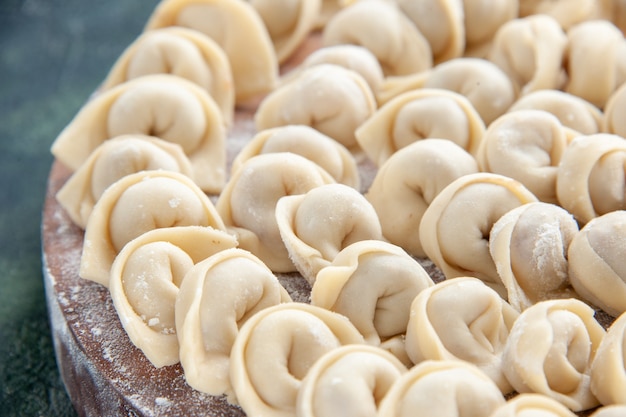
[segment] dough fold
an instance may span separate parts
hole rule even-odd
[[[626,409],[626,313],[622,313],[611,325],[599,346],[591,366],[591,390],[601,403],[606,406],[613,405],[622,405],[622,414]]]
[[[574,413],[561,403],[545,395],[530,393],[524,393],[507,400],[507,403],[495,410],[489,417],[522,417],[526,416],[557,417],[577,417]]]

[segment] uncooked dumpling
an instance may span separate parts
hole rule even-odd
[[[357,242],[348,246],[337,255],[331,264],[320,270],[312,287],[311,294],[311,304],[339,313],[347,317],[363,335],[368,343],[376,345],[398,336],[404,337],[409,316],[411,302],[421,291],[435,284],[421,265],[399,247],[383,241],[370,240]]]
[[[569,282],[568,265],[568,247],[578,231],[578,224],[570,214],[558,205],[540,202],[526,204],[513,209],[501,217],[494,225],[490,233],[489,248],[499,275],[506,289],[508,302],[520,312],[539,301],[550,299],[575,297],[576,295]]]
[[[602,405],[611,405],[615,404],[623,406],[622,413],[626,410],[626,313],[622,313],[610,326],[597,351],[593,362],[591,366],[591,390],[598,399]]]
[[[335,417],[345,415],[365,417],[376,417],[379,404],[392,384],[407,371],[406,367],[396,358],[388,352],[380,348],[366,345],[346,345],[334,349],[320,357],[309,370],[303,380],[298,394],[296,416],[301,417]]]
[[[626,210],[616,210],[590,220],[574,237],[568,251],[570,281],[578,294],[585,299],[615,317],[619,316],[626,311],[626,248]]]
[[[623,417],[626,413],[626,405],[612,405],[608,406],[600,407],[593,412],[589,417]]]
[[[279,199],[276,205],[275,214],[280,235],[292,261],[297,269],[310,284],[314,282],[317,274],[322,268],[329,265],[341,250],[355,242],[363,240],[383,240],[381,227],[377,214],[373,207],[361,193],[353,188],[343,184],[328,184],[317,186],[304,194],[296,195],[287,195]]]
[[[216,253],[236,246],[237,242],[230,234],[209,227],[195,226],[178,226],[151,230],[130,241],[116,257],[111,268],[109,287],[112,300],[123,327],[134,345],[142,351],[155,367],[160,367],[179,363],[179,347],[175,317],[175,304],[179,289],[188,271],[196,264]]]
[[[134,78],[150,74],[169,73],[187,79],[205,89],[213,99],[221,110],[225,120],[228,124],[232,123],[234,114],[234,85],[232,72],[228,58],[222,49],[214,40],[202,33],[194,30],[181,27],[168,27],[143,33],[121,54],[110,70],[102,85],[102,89],[108,89]]]
[[[461,361],[439,360],[441,361],[426,361],[414,366],[394,383],[379,406],[379,417],[459,417],[482,417],[489,416],[492,412],[505,403],[505,399],[495,383],[474,365]]]
[[[444,89],[423,88],[400,94],[379,108],[374,114],[358,127],[355,134],[358,143],[370,159],[380,166],[395,152],[416,141],[429,138],[448,139],[472,154],[476,153],[485,132],[485,125],[480,115],[468,99],[460,94]]]
[[[148,231],[159,228],[178,226],[209,226],[221,230],[226,230],[223,222],[209,197],[188,177],[176,172],[159,170],[155,171],[143,171],[128,175],[108,187],[94,207],[86,226],[79,274],[82,278],[108,285],[110,268],[116,256],[128,242]]]
[[[326,135],[306,125],[288,125],[264,130],[257,133],[253,138],[248,141],[235,157],[233,161],[231,171],[235,173],[243,163],[252,157],[260,154],[282,152],[291,152],[302,156],[316,163],[325,170],[339,183],[345,184],[359,190],[361,181],[356,160],[350,151],[340,143]]]
[[[577,417],[574,413],[561,403],[545,395],[530,393],[523,393],[515,396],[507,401],[508,402],[495,410],[489,417]]]
[[[568,146],[563,153],[557,172],[557,198],[560,205],[575,216],[580,223],[584,224],[596,217],[613,211],[626,209],[626,163],[626,139],[616,135],[599,133],[594,135],[576,137]]]
[[[418,364],[426,360],[459,360],[474,364],[494,381],[504,395],[514,391],[502,372],[502,355],[507,338],[518,313],[492,289],[479,279],[468,277],[460,277],[443,281],[419,293],[412,302],[406,334],[406,350],[413,363]]]
[[[425,211],[420,223],[419,232],[420,240],[425,253],[442,271],[447,279],[462,276],[472,276],[482,279],[502,296],[506,298],[506,291],[497,273],[495,264],[489,252],[489,235],[495,222],[509,210],[527,203],[537,201],[536,197],[518,181],[501,175],[489,173],[477,173],[463,176],[455,180],[443,189],[434,199]]]
[[[496,33],[487,58],[498,66],[508,75],[515,85],[518,94],[523,95],[534,91],[548,89],[559,89],[563,87],[567,77],[562,65],[563,58],[567,44],[567,36],[557,21],[552,17],[545,15],[534,15],[523,18],[511,20],[500,27]]]
[[[95,204],[108,186],[125,176],[139,171],[160,169],[178,172],[191,177],[192,171],[190,162],[179,145],[162,140],[154,137],[142,135],[122,135],[104,142],[93,151],[85,162],[70,177],[56,194],[56,199],[66,211],[74,223],[84,229]]]
[[[237,235],[241,247],[251,252],[261,259],[273,272],[292,272],[296,269],[281,238],[275,216],[276,204],[281,197],[292,195],[303,194],[318,186],[335,183],[334,179],[318,165],[299,155],[285,152],[258,155],[249,159],[232,176],[216,203],[216,207],[228,230]]]
[[[502,25],[511,20],[518,17],[519,0],[463,0],[464,18],[466,42],[465,55],[480,58],[485,57],[489,50],[491,43],[496,32]]]
[[[180,77],[169,74],[156,74],[141,77],[131,80],[98,94],[90,101],[84,105],[54,141],[51,151],[58,160],[73,171],[77,170],[87,159],[93,150],[106,140],[124,134],[147,134],[180,145],[192,164],[194,181],[206,192],[217,193],[222,189],[226,176],[226,129],[224,117],[215,102],[204,89]]]
[[[365,195],[376,211],[382,227],[384,238],[401,247],[414,256],[425,257],[419,237],[419,226],[424,212],[433,200],[448,184],[464,175],[479,172],[475,159],[458,145],[447,139],[424,139],[411,144],[395,152],[378,170],[369,189]]]
[[[213,395],[233,395],[229,374],[229,360],[232,346],[242,325],[255,313],[265,308],[285,302],[290,302],[291,298],[270,270],[256,257],[250,253],[238,248],[221,251],[195,264],[187,273],[178,293],[175,306],[176,327],[180,348],[180,360],[185,376],[186,382],[194,389]]]
[[[602,121],[602,131],[608,133],[615,134],[622,137],[626,137],[626,124],[624,121],[623,115],[625,110],[626,102],[626,84],[622,84],[616,91],[611,94],[604,109],[604,115]]]
[[[400,9],[395,3],[383,0],[371,0],[354,2],[336,13],[323,29],[323,45],[328,46],[342,44],[353,44],[362,46],[370,50],[377,58],[386,76],[397,76],[417,73],[431,68],[433,64],[433,55],[428,41],[414,24]]]
[[[336,140],[351,150],[356,148],[357,144],[354,133],[357,127],[373,114],[376,109],[376,102],[368,83],[356,72],[334,64],[321,64],[305,70],[291,81],[281,86],[264,98],[255,114],[254,121],[258,131],[288,125],[307,125]]]
[[[476,154],[476,159],[481,170],[507,176],[517,180],[526,186],[541,201],[553,203],[557,203],[556,188],[558,168],[563,153],[567,145],[567,132],[556,117],[547,112],[539,110],[520,110],[513,112],[505,113],[493,122],[487,129]]]
[[[235,85],[235,96],[237,104],[246,104],[251,100],[272,90],[276,85],[278,78],[278,62],[271,38],[260,16],[248,1],[218,0],[161,0],[146,24],[145,30],[149,30],[173,26],[180,26],[196,30],[208,36],[220,45],[229,59]]]
[[[255,314],[242,326],[233,346],[230,359],[230,375],[237,401],[247,415],[261,415],[271,417],[286,417],[295,415],[298,392],[302,384],[302,380],[316,361],[326,353],[343,345],[364,343],[363,338],[356,328],[342,315],[309,304],[292,302],[266,308]]]
[[[594,310],[583,302],[575,299],[541,301],[523,311],[515,322],[507,340],[503,356],[503,368],[506,377],[518,393],[537,393],[546,395],[562,403],[571,410],[576,412],[596,407],[599,403],[590,390],[590,368],[605,331],[594,317]]]
[[[541,14],[549,16],[557,20],[564,29],[568,29],[574,25],[589,19],[594,16],[596,5],[594,0],[519,0],[519,15],[522,17]]]

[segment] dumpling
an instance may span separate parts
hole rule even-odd
[[[609,98],[604,109],[603,118],[601,124],[603,132],[617,135],[622,137],[626,137],[626,124],[624,121],[622,116],[626,105],[626,83],[623,84],[612,93]]]
[[[285,302],[291,302],[290,296],[270,270],[256,257],[248,252],[238,248],[234,248],[221,251],[195,264],[185,276],[176,299],[175,309],[176,327],[180,349],[180,360],[184,373],[186,382],[194,389],[213,395],[233,395],[229,374],[230,353],[240,327],[258,311]]]
[[[271,38],[260,16],[248,1],[216,0],[162,0],[146,22],[145,31],[172,26],[180,26],[196,30],[210,37],[220,46],[228,57],[235,85],[235,100],[238,105],[243,105],[272,90],[276,85],[278,78],[278,62]]]
[[[494,120],[505,112],[513,103],[516,97],[513,83],[505,73],[493,63],[485,59],[473,58],[455,58],[437,65],[430,70],[416,74],[403,77],[388,77],[385,82],[377,98],[380,106],[396,96],[404,92],[420,88],[434,88],[450,90],[466,97],[480,115],[487,126]]]
[[[598,0],[596,2],[597,14],[599,18],[611,21],[615,25],[623,32],[626,30],[626,3],[622,0],[614,1],[616,0]]]
[[[155,367],[171,365],[179,362],[179,347],[175,314],[175,304],[179,289],[188,271],[204,259],[223,250],[233,248],[238,244],[230,234],[209,227],[193,226],[178,226],[151,230],[130,241],[116,257],[111,268],[109,287],[112,300],[123,327],[134,345],[140,349]]]
[[[590,220],[573,238],[568,251],[569,276],[573,287],[580,296],[615,317],[626,312],[626,249],[626,210],[616,210]]]
[[[255,314],[242,326],[233,346],[230,359],[230,377],[238,403],[247,415],[280,416],[295,415],[298,392],[307,373],[316,361],[326,353],[341,346],[351,344],[364,344],[363,337],[347,318],[319,307],[293,302],[266,308]]]
[[[297,77],[273,91],[261,102],[255,114],[254,119],[257,131],[288,125],[307,125],[334,139],[352,151],[357,145],[354,133],[357,127],[373,114],[376,109],[376,101],[370,88],[364,79],[356,72],[334,64],[323,64],[314,66],[304,71]]]
[[[580,23],[594,16],[596,4],[595,0],[519,0],[519,15],[522,17],[541,14],[549,16],[557,20],[562,27],[567,30],[578,23]]]
[[[286,61],[302,43],[305,39],[313,30],[318,22],[321,9],[322,0],[250,0],[250,3],[259,15],[266,27],[273,44],[279,64]]]
[[[557,21],[552,17],[545,15],[534,15],[509,21],[500,27],[496,33],[487,58],[503,70],[512,80],[519,95],[523,95],[534,91],[548,89],[559,89],[563,87],[567,78],[562,63],[567,45],[567,36]]]
[[[420,31],[395,3],[383,0],[371,0],[354,2],[336,13],[324,28],[322,35],[323,39],[323,46],[329,46],[341,44],[353,44],[363,46],[372,52],[377,58],[386,76],[397,76],[417,73],[431,68],[433,64],[433,54],[429,42]]]
[[[598,402],[590,390],[590,367],[599,345],[606,331],[594,318],[594,310],[583,302],[576,299],[542,300],[523,311],[515,322],[507,340],[503,355],[503,369],[506,377],[518,393],[539,393],[557,400],[575,412],[589,409],[597,406]]]
[[[518,98],[508,110],[510,112],[520,110],[542,110],[550,113],[557,117],[563,126],[584,135],[594,134],[600,132],[604,116],[601,110],[587,101],[575,95],[558,90],[537,90]]]
[[[252,157],[260,154],[282,152],[291,152],[302,156],[314,162],[324,169],[339,183],[345,184],[359,190],[361,181],[356,159],[347,148],[335,140],[309,126],[303,125],[287,125],[261,131],[248,141],[235,157],[232,163],[231,172],[236,172],[243,163]]]
[[[203,191],[217,193],[222,189],[226,176],[226,132],[225,121],[219,108],[205,90],[189,81],[171,74],[156,74],[136,78],[103,92],[84,105],[54,141],[51,151],[58,160],[73,171],[77,170],[87,159],[93,150],[108,139],[125,134],[147,134],[180,145],[192,163],[193,179]]]
[[[496,266],[498,274],[506,289],[508,302],[517,310],[521,311],[540,301],[549,299],[577,297],[569,282],[568,265],[568,249],[573,238],[578,232],[578,224],[570,214],[558,205],[541,202],[535,202],[520,206],[503,215],[492,227],[489,240],[489,249]]]
[[[626,411],[626,405],[613,405],[609,406],[600,407],[593,412],[589,417],[621,417],[625,415]]]
[[[434,285],[429,275],[419,263],[400,248],[392,244],[376,240],[366,240],[351,244],[342,250],[329,265],[320,270],[312,286],[311,295],[311,304],[333,311],[348,317],[369,344],[378,345],[398,336],[403,337],[406,331],[411,302],[421,291]]]
[[[249,159],[234,173],[216,202],[216,208],[229,231],[236,234],[241,248],[249,251],[258,257],[274,272],[292,272],[296,269],[281,238],[275,216],[276,204],[280,198],[289,195],[303,194],[318,186],[335,183],[334,179],[317,164],[299,155],[285,152],[262,154]]]
[[[396,1],[403,13],[409,17],[429,43],[435,64],[451,59],[459,57],[463,54],[465,47],[464,0],[429,0],[425,1],[397,0]]]
[[[420,292],[412,303],[406,333],[406,350],[413,363],[418,364],[426,360],[460,360],[474,364],[494,381],[504,395],[514,391],[502,372],[502,355],[507,338],[518,313],[492,289],[479,279],[468,277],[460,277],[440,282]]]
[[[378,170],[365,196],[377,212],[385,239],[396,245],[400,246],[413,256],[426,257],[419,238],[419,230],[420,222],[425,211],[437,194],[453,181],[462,176],[479,172],[478,166],[474,158],[459,146],[447,139],[424,139],[411,144],[395,152]]]
[[[507,176],[517,180],[526,186],[540,200],[545,202],[556,203],[557,199],[556,183],[560,160],[568,144],[567,137],[567,132],[556,117],[549,113],[541,110],[520,110],[513,112],[505,113],[489,125],[476,153],[476,158],[480,169],[485,172],[490,172]]]
[[[579,96],[602,109],[613,92],[626,81],[626,61],[623,57],[626,53],[626,41],[621,31],[610,22],[602,20],[593,20],[580,23],[568,30],[568,48],[565,56],[566,68],[569,78],[564,91]]]
[[[472,154],[476,153],[485,131],[485,125],[480,115],[468,99],[460,94],[448,90],[424,88],[400,94],[382,106],[370,117],[359,126],[355,133],[357,142],[367,155],[376,165],[381,166],[392,154],[416,141],[429,138],[448,139]]]
[[[489,235],[495,222],[509,210],[527,203],[537,201],[536,197],[518,181],[501,175],[488,173],[477,173],[463,176],[455,180],[443,189],[433,200],[424,213],[419,228],[420,240],[425,253],[442,271],[446,278],[469,276],[480,278],[497,291],[502,297],[506,297],[506,291],[497,273],[495,264],[489,252]]]
[[[495,34],[502,25],[511,20],[518,17],[519,0],[463,0],[464,19],[466,43],[464,55],[479,58],[484,58],[488,52]]]
[[[394,356],[382,349],[373,346],[353,344],[339,347],[330,351],[319,358],[307,373],[301,384],[297,398],[297,409],[295,415],[299,417],[335,417],[345,415],[365,417],[377,417],[378,406],[392,384],[402,375],[407,372],[406,367]]]
[[[580,223],[584,224],[596,217],[613,211],[626,209],[626,196],[624,192],[626,180],[626,139],[616,135],[600,133],[593,135],[576,137],[567,147],[563,153],[557,172],[557,181],[556,186],[557,198],[560,205],[575,216]]]
[[[200,32],[182,27],[168,27],[142,33],[117,59],[104,80],[101,89],[106,90],[135,78],[150,74],[169,73],[186,79],[200,86],[206,90],[221,110],[225,120],[228,124],[232,123],[234,114],[234,85],[232,73],[228,58],[220,46],[212,39]]]
[[[284,196],[278,200],[275,211],[276,221],[280,235],[292,261],[297,269],[308,282],[312,285],[319,270],[330,264],[340,251],[351,244],[363,240],[383,240],[382,231],[376,211],[363,195],[353,188],[343,184],[326,184],[313,188],[304,194]]]
[[[495,383],[474,365],[461,361],[439,360],[441,361],[425,361],[413,367],[393,384],[379,406],[379,417],[429,417],[433,416],[442,417],[482,417],[489,416],[492,412],[505,403],[504,397]]]
[[[541,417],[577,417],[574,413],[564,405],[550,397],[544,395],[531,393],[527,393],[517,395],[510,399],[503,405],[495,410],[489,417],[530,417],[534,416]]]
[[[626,313],[622,313],[611,325],[608,329],[606,334],[599,346],[591,366],[591,390],[593,393],[603,405],[623,405],[622,414],[626,409]]]
[[[224,224],[212,202],[192,180],[182,174],[175,172],[158,170],[156,171],[143,171],[128,175],[108,187],[94,207],[86,225],[79,274],[83,278],[108,286],[110,268],[116,256],[128,242],[148,231],[159,228],[178,226],[208,226],[221,230],[226,230]]]
[[[70,177],[56,194],[56,198],[59,203],[66,211],[74,223],[84,230],[95,203],[109,186],[126,175],[140,171],[161,169],[178,172],[191,177],[192,171],[190,162],[179,145],[146,135],[122,135],[104,142],[95,149],[84,163]]]

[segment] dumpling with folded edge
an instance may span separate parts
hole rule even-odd
[[[541,110],[521,110],[505,113],[489,125],[482,140],[479,148],[475,155],[481,171],[504,175],[515,179],[523,184],[542,201],[552,203],[557,203],[557,177],[561,158],[568,144],[568,135],[569,131],[565,129],[556,117],[549,113]]]
[[[563,153],[557,172],[556,193],[559,204],[573,215],[583,225],[594,218],[612,211],[626,209],[626,197],[624,193],[626,178],[626,139],[617,135],[602,133],[592,135],[580,136],[573,139]]]
[[[463,361],[437,360],[439,361],[428,360],[414,366],[394,382],[387,394],[380,403],[378,417],[428,417],[432,416],[443,417],[484,417],[505,403],[505,399],[498,387],[487,375],[474,365]]]
[[[277,202],[282,196],[303,194],[318,186],[335,183],[331,175],[318,165],[302,156],[287,152],[279,152],[258,155],[249,159],[233,174],[216,203],[216,208],[228,230],[236,235],[241,248],[249,251],[259,258],[274,272],[294,272],[296,269],[281,238],[275,215]]]
[[[288,60],[298,47],[303,43],[306,38],[314,29],[319,19],[322,0],[250,0],[250,3],[257,12],[263,21],[273,43],[279,65]]]
[[[430,276],[418,262],[398,246],[379,240],[364,240],[350,245],[343,249],[330,264],[319,271],[311,289],[311,304],[339,313],[349,318],[364,336],[367,343],[374,345],[380,345],[393,338],[404,336],[408,322],[411,302],[421,291],[434,285]]]
[[[225,232],[208,227],[198,226],[178,226],[151,230],[130,241],[116,257],[111,268],[109,287],[112,300],[123,327],[134,345],[140,349],[155,367],[168,366],[179,362],[179,347],[175,317],[175,304],[179,289],[188,271],[204,259],[223,250],[236,247],[237,243],[233,237]]]
[[[260,154],[282,152],[289,152],[303,156],[316,163],[324,169],[339,183],[345,184],[359,190],[361,181],[356,159],[348,149],[340,143],[328,136],[307,125],[288,125],[260,131],[248,141],[235,157],[232,163],[231,172],[235,172],[250,158]]]
[[[365,195],[376,211],[382,227],[384,238],[394,244],[400,246],[413,256],[426,257],[419,238],[419,225],[425,211],[437,194],[453,181],[462,176],[479,172],[476,160],[466,151],[448,139],[424,139],[411,144],[395,152],[380,168],[376,173],[372,183]],[[438,175],[431,175],[434,171]]]
[[[234,248],[221,251],[195,264],[185,276],[176,299],[175,308],[176,330],[180,347],[180,360],[185,376],[186,382],[194,389],[213,395],[233,395],[229,374],[229,361],[231,349],[240,328],[251,316],[265,308],[285,302],[291,302],[291,297],[264,263],[250,253],[238,248]]]
[[[278,62],[271,38],[260,16],[248,1],[216,0],[161,0],[148,20],[145,27],[146,31],[165,27],[178,26],[196,30],[210,37],[222,48],[229,60],[235,86],[235,100],[238,105],[245,105],[275,88],[279,75]]]
[[[495,410],[489,417],[519,417],[530,416],[553,417],[576,417],[576,415],[568,408],[556,400],[544,395],[531,393],[523,393],[515,396],[507,400],[505,404]]]
[[[460,94],[444,89],[434,89],[424,88],[403,93],[397,96],[376,110],[376,112],[358,127],[355,133],[357,142],[371,160],[375,162],[377,166],[381,166],[392,154],[416,141],[429,138],[448,139],[472,154],[476,153],[486,129],[485,125],[480,115],[468,99]]]
[[[469,276],[480,278],[497,291],[505,299],[507,291],[497,273],[496,267],[489,251],[489,237],[492,227],[500,217],[512,209],[527,203],[538,201],[536,197],[518,181],[501,175],[481,172],[460,177],[445,187],[433,200],[424,213],[419,228],[419,237],[425,253],[442,271],[446,278]]]
[[[326,25],[322,33],[323,46],[328,46],[342,44],[351,44],[360,45],[370,50],[377,58],[383,70],[384,76],[414,74],[431,68],[433,64],[433,55],[429,42],[414,24],[395,3],[382,0],[371,0],[354,2],[338,11]]]
[[[234,112],[234,86],[233,77],[228,58],[222,49],[214,40],[202,33],[191,29],[180,27],[167,27],[142,33],[116,60],[103,82],[101,89],[105,90],[135,78],[150,74],[169,73],[186,79],[204,88],[213,99],[221,110],[225,120],[229,125],[233,122]]]
[[[541,202],[535,202],[520,206],[503,215],[492,227],[489,240],[489,249],[496,266],[498,274],[506,289],[508,302],[518,311],[522,311],[539,301],[550,299],[577,297],[570,283],[568,271],[568,249],[574,237],[578,232],[578,225],[572,215],[558,205]]]
[[[127,243],[144,233],[154,229],[177,226],[209,226],[222,231],[227,229],[210,199],[189,177],[177,172],[157,170],[155,171],[143,171],[127,175],[108,187],[94,207],[86,225],[79,271],[80,277],[108,286],[110,268],[117,255]]]
[[[376,109],[376,102],[370,87],[359,73],[334,64],[323,64],[314,66],[303,71],[291,81],[281,86],[266,96],[259,106],[253,118],[258,131],[288,125],[307,125],[334,139],[352,151],[358,147],[354,132],[358,126],[373,114]]]
[[[144,135],[122,135],[104,142],[94,150],[78,170],[74,172],[57,193],[56,198],[75,224],[84,229],[95,204],[106,189],[113,183],[127,175],[141,171],[162,169],[181,173],[190,177],[192,176],[191,164],[179,145],[162,140],[158,138]]]
[[[575,412],[586,410],[599,405],[598,401],[590,390],[590,368],[599,345],[605,334],[604,328],[594,319],[594,310],[582,301],[571,298],[565,299],[540,301],[522,312],[513,325],[503,353],[503,369],[506,377],[518,393],[536,393],[548,396],[560,402]]]
[[[499,294],[477,278],[459,277],[443,281],[419,293],[412,302],[406,332],[406,350],[413,363],[418,364],[426,360],[459,360],[474,364],[494,381],[503,394],[511,393],[513,389],[502,372],[502,354],[510,331],[519,313],[501,298]]]
[[[353,188],[342,184],[326,184],[313,188],[304,194],[284,196],[278,200],[275,211],[276,221],[280,235],[292,261],[297,269],[310,284],[314,282],[317,274],[321,269],[330,264],[340,251],[351,244],[363,240],[383,240],[381,226],[376,211],[363,195]]]
[[[316,361],[326,353],[343,345],[364,343],[363,337],[346,317],[322,308],[303,303],[294,302],[281,304],[263,309],[255,314],[242,326],[233,346],[230,359],[230,377],[238,403],[246,414],[279,417],[293,416],[296,408],[298,392],[307,373]]]
[[[611,325],[608,329],[606,335],[600,343],[594,359],[591,365],[591,390],[593,393],[603,405],[622,405],[626,412],[626,313],[622,313]]]
[[[54,141],[51,151],[58,160],[73,171],[77,170],[87,159],[93,150],[106,140],[124,134],[147,134],[180,145],[191,162],[194,180],[203,191],[214,193],[220,192],[226,179],[226,129],[224,117],[214,101],[204,89],[180,77],[169,74],[152,74],[131,80],[98,94],[84,105]]]
[[[568,250],[568,270],[571,284],[579,295],[593,305],[599,307],[612,316],[616,317],[626,312],[626,256],[626,210],[618,210],[596,217],[585,224],[573,238]]]
[[[369,345],[352,344],[339,347],[330,351],[319,358],[307,373],[301,384],[297,399],[297,408],[296,415],[300,417],[333,417],[341,415],[356,415],[364,417],[376,417],[378,405],[392,384],[402,375],[407,372],[407,368],[394,356],[385,350]]]

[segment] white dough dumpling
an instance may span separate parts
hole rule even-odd
[[[615,134],[622,137],[626,137],[626,124],[624,121],[623,116],[626,105],[626,84],[623,84],[611,94],[604,109],[602,123],[601,121],[602,131],[606,133]]]
[[[434,285],[429,275],[419,263],[400,248],[390,243],[374,240],[356,242],[342,250],[335,258],[331,264],[320,270],[312,287],[311,294],[311,304],[339,313],[347,317],[359,330],[369,344],[378,345],[392,338],[404,336],[408,322],[411,302],[421,291]]]
[[[548,396],[560,402],[575,412],[586,410],[598,406],[598,401],[590,390],[590,368],[605,331],[594,317],[594,310],[582,301],[573,298],[567,299],[541,301],[523,311],[515,322],[507,340],[503,356],[503,369],[506,377],[518,393],[536,393]]]
[[[574,413],[564,405],[550,397],[544,395],[531,393],[524,393],[507,400],[507,403],[495,410],[489,417],[577,417]]]
[[[159,228],[178,226],[209,226],[219,230],[226,230],[224,223],[210,199],[193,181],[183,174],[170,171],[158,170],[156,171],[143,171],[127,175],[107,188],[94,207],[86,225],[79,274],[82,278],[108,285],[110,268],[116,256],[128,242],[148,231]]]
[[[116,257],[111,268],[109,287],[112,300],[123,327],[134,345],[140,349],[156,368],[179,363],[179,346],[175,314],[175,305],[180,287],[187,273],[196,264],[216,253],[235,247],[237,243],[233,237],[225,232],[208,227],[196,226],[180,226],[176,227],[154,229],[139,236],[128,243]]]
[[[448,139],[424,139],[411,144],[395,152],[380,168],[375,175],[372,183],[365,196],[377,212],[382,228],[384,237],[392,243],[402,247],[413,256],[425,257],[419,237],[419,227],[423,214],[438,193],[453,181],[462,176],[479,172],[477,162],[469,153]]]
[[[342,415],[352,415],[364,417],[376,417],[379,404],[393,383],[402,375],[407,372],[406,368],[395,356],[384,350],[373,346],[353,344],[339,347],[325,354],[315,362],[303,380],[298,394],[296,416],[301,417],[334,417]]]
[[[568,251],[570,281],[578,294],[584,299],[601,308],[612,316],[617,317],[626,311],[626,251],[626,210],[617,210],[590,220],[574,237]]]
[[[494,36],[497,31],[502,25],[511,20],[518,17],[519,0],[463,0],[464,19],[466,43],[465,52],[466,56],[471,56],[481,58],[485,57],[489,49]]]
[[[589,417],[621,417],[626,415],[626,405],[612,405],[600,407],[593,412]]]
[[[330,264],[340,251],[351,244],[363,240],[383,240],[381,225],[376,212],[373,207],[361,193],[353,188],[343,184],[328,184],[315,187],[304,194],[284,196],[278,200],[275,211],[276,221],[283,242],[296,268],[309,283],[313,283],[319,270]]]
[[[73,171],[77,170],[95,149],[106,140],[125,134],[141,134],[153,136],[180,145],[192,164],[193,179],[204,192],[220,193],[226,178],[226,128],[224,116],[207,91],[187,80],[171,74],[152,74],[133,79],[98,94],[81,108],[52,144],[51,151],[57,159]]]
[[[610,326],[597,351],[596,356],[591,366],[591,390],[598,399],[602,405],[622,405],[622,414],[626,409],[626,313],[622,313]]]
[[[539,301],[550,299],[575,297],[576,295],[570,284],[568,270],[568,249],[574,237],[578,232],[578,225],[574,218],[567,211],[555,204],[536,202],[520,206],[503,215],[493,226],[490,234],[489,249],[500,277],[507,291],[507,300],[516,310],[521,311]]]
[[[74,223],[84,229],[95,204],[106,189],[113,183],[127,175],[141,171],[161,169],[178,172],[191,177],[192,171],[190,162],[180,146],[154,137],[143,135],[122,135],[104,142],[93,151],[85,162],[70,177],[56,194],[56,199],[66,211]]]
[[[346,317],[322,308],[303,303],[292,302],[266,308],[256,313],[242,326],[233,346],[230,359],[230,376],[237,401],[247,415],[262,415],[272,417],[286,417],[295,415],[298,392],[307,373],[318,359],[328,352],[344,345],[364,343],[362,336]]]
[[[270,270],[256,257],[250,253],[238,248],[234,248],[221,251],[197,263],[188,271],[177,295],[175,307],[176,327],[180,348],[180,361],[185,374],[185,380],[194,389],[213,395],[233,395],[229,374],[230,353],[240,327],[255,313],[265,308],[285,302],[291,302],[290,296]]]

